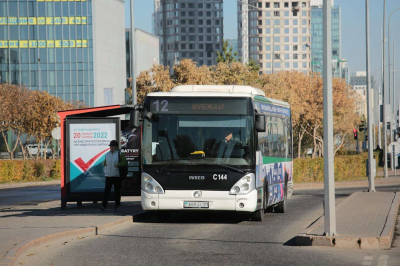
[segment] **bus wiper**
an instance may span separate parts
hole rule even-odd
[[[171,165],[177,161],[179,160],[172,160],[171,162],[163,166],[159,169],[157,171],[158,173],[162,173],[163,170]]]
[[[206,164],[209,165],[220,166],[227,169],[233,170],[239,173],[244,173],[244,171],[240,169],[227,165],[221,164],[211,163]]]

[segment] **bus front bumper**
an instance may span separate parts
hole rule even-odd
[[[196,190],[188,190],[184,191],[180,190],[168,190],[163,194],[149,194],[142,190],[141,191],[141,203],[143,210],[182,210],[200,210],[205,211],[209,210],[224,211],[230,211],[253,212],[257,210],[257,190],[254,190],[244,195],[230,195],[228,191],[201,191],[201,197],[197,198],[193,197]],[[208,202],[208,208],[184,208],[185,202]]]

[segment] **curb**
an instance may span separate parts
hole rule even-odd
[[[138,220],[145,219],[151,216],[151,212],[142,211],[132,215],[116,221],[105,224],[100,226],[90,227],[57,233],[53,234],[43,237],[32,240],[28,240],[21,243],[13,247],[5,256],[0,262],[1,266],[5,265],[10,266],[15,265],[22,254],[27,253],[31,249],[40,245],[44,245],[54,241],[58,241],[66,238],[70,238],[94,236],[110,231],[127,224],[138,221]]]
[[[400,204],[400,192],[395,192],[391,206],[381,235],[376,237],[362,238],[332,236],[324,236],[308,234],[321,225],[324,221],[323,216],[319,218],[310,226],[304,231],[298,234],[295,238],[295,244],[298,246],[327,246],[339,248],[347,248],[378,250],[387,250],[391,248],[393,238]],[[363,192],[355,192],[345,200],[338,204],[336,210],[337,210],[347,202],[352,196]]]

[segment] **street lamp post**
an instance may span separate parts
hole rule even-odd
[[[393,47],[393,89],[394,93],[396,91],[395,82],[395,71],[396,73],[395,64],[395,48],[396,40],[400,35],[400,34],[398,35],[394,38]],[[400,114],[400,109],[399,111],[399,116]],[[396,100],[396,95],[394,95],[395,97]],[[400,124],[400,121],[399,122]]]
[[[313,74],[314,72],[314,64],[313,62],[314,58],[313,51],[314,53],[313,49],[312,49],[310,44],[306,43],[305,45],[308,49],[309,47],[309,49],[311,53],[311,70]]]
[[[385,38],[385,34],[386,14],[386,0],[384,0],[383,17],[383,31],[382,40],[383,44],[382,49],[382,86],[383,116],[383,123],[384,143],[383,149],[384,159],[384,177],[386,178],[388,177],[387,160],[387,120],[385,94],[385,44],[384,46]]]
[[[370,52],[369,29],[369,0],[365,0],[366,8],[366,53],[367,87],[367,108],[368,134],[369,138],[368,139],[368,161],[367,165],[368,169],[369,187],[369,192],[375,192],[374,176],[375,168],[375,161],[373,158],[373,149],[372,126],[372,114],[371,93],[370,89],[371,87],[370,64]],[[365,139],[365,133],[364,136]]]
[[[325,236],[332,236],[336,235],[336,222],[335,199],[334,176],[333,138],[333,123],[332,80],[332,67],[331,63],[332,53],[332,45],[331,38],[332,40],[331,14],[331,0],[324,0],[323,3],[323,53],[324,57],[323,66],[323,123],[324,145],[324,211],[325,215],[324,226]]]
[[[390,15],[389,17],[388,24],[388,51],[389,69],[389,103],[390,103],[391,85],[391,77],[390,72],[391,74],[390,59],[391,56],[390,51],[390,21],[391,17],[395,12],[400,10],[400,8],[396,8],[398,9],[393,10]],[[392,112],[395,113],[395,94],[394,89],[393,87],[392,93],[393,97],[392,104]],[[393,139],[390,140],[393,141]]]
[[[130,14],[131,34],[130,42],[131,58],[130,56],[131,62],[131,75],[132,83],[131,81],[132,91],[132,103],[134,106],[137,102],[136,83],[136,51],[135,40],[134,19],[134,7],[133,0],[131,0],[130,3],[131,7]]]

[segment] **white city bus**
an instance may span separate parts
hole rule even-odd
[[[285,212],[287,199],[293,193],[292,166],[292,132],[290,107],[288,103],[267,98],[261,90],[246,86],[187,85],[174,87],[170,92],[148,93],[143,104],[137,105],[131,115],[131,124],[137,125],[140,112],[143,117],[143,170],[141,184],[141,203],[144,210],[157,211],[160,217],[166,218],[171,211],[201,210],[206,211],[234,211],[251,213],[253,220],[262,221],[266,210],[272,206],[276,212]]]

